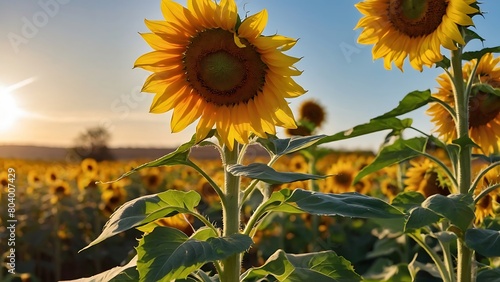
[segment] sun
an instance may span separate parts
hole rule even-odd
[[[17,105],[16,101],[9,89],[0,85],[0,132],[5,132],[12,128],[16,121],[21,115],[22,111]]]

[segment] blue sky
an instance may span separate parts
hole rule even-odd
[[[138,33],[148,31],[143,19],[162,19],[159,0],[140,1],[134,0],[1,0],[0,8],[0,85],[11,86],[21,82],[11,93],[22,112],[12,126],[0,132],[0,144],[25,144],[59,146],[71,146],[76,136],[86,128],[99,125],[107,127],[112,136],[111,146],[145,146],[162,147],[178,145],[188,140],[194,132],[194,125],[180,133],[171,134],[169,124],[171,113],[156,115],[148,112],[153,95],[138,92],[149,72],[131,68],[136,58],[151,50]],[[264,35],[276,33],[301,39],[287,54],[303,58],[296,66],[305,72],[296,80],[309,92],[302,97],[289,100],[291,109],[296,113],[301,102],[308,99],[315,99],[327,108],[328,120],[319,133],[332,134],[362,123],[393,108],[405,94],[414,90],[434,89],[437,84],[434,78],[442,72],[438,69],[426,69],[421,73],[410,68],[406,61],[404,74],[397,69],[387,71],[380,60],[373,62],[371,54],[372,47],[355,43],[360,30],[353,30],[361,15],[353,5],[360,1],[346,0],[317,0],[313,1],[295,0],[237,0],[240,16],[253,14],[264,8],[268,9],[269,19]],[[478,33],[486,39],[484,46],[490,47],[500,45],[500,1],[485,1],[481,6],[486,16],[474,18]],[[376,149],[385,134],[371,135],[328,145],[340,149]],[[414,121],[414,126],[428,133],[433,127],[423,109],[409,115]],[[468,46],[469,50],[480,48],[480,43]]]

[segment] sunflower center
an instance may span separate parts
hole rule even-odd
[[[218,51],[206,55],[200,62],[200,68],[201,79],[206,83],[209,88],[221,91],[227,91],[235,88],[245,79],[245,70],[243,64],[235,57],[224,51]]]
[[[483,126],[487,124],[496,118],[500,112],[500,97],[492,95],[487,93],[479,92],[475,96],[470,98],[469,103],[469,127],[474,128]]]
[[[207,102],[219,106],[229,106],[247,102],[252,99],[262,91],[265,81],[267,66],[261,59],[260,53],[245,39],[240,40],[246,46],[241,48],[236,45],[234,41],[234,33],[218,28],[201,31],[192,38],[186,50],[183,60],[187,81],[195,91],[199,95]]]
[[[390,0],[388,11],[388,18],[394,28],[412,38],[424,36],[433,33],[438,28],[442,21],[443,16],[446,14],[447,5],[447,1],[443,0]]]

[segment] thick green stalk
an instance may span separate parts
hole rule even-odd
[[[451,58],[456,112],[456,119],[457,135],[458,139],[464,138],[468,138],[469,134],[469,108],[469,93],[466,93],[466,87],[464,84],[462,68],[462,47],[460,47],[456,50],[452,51],[452,60]],[[471,184],[471,150],[470,146],[460,148],[457,167],[457,177],[458,189],[461,194],[467,194]],[[472,252],[465,244],[463,238],[459,238],[457,243],[458,257],[457,273],[458,281],[463,282],[467,282],[472,281]]]
[[[240,199],[240,178],[228,172],[227,167],[237,163],[239,154],[239,149],[238,144],[235,144],[232,151],[225,146],[224,147],[224,153],[225,187],[224,194],[225,200],[223,206],[223,236],[228,236],[234,234],[239,233],[240,221],[240,207],[239,203]],[[238,282],[241,270],[241,254],[237,254],[228,258],[223,261],[223,272],[221,275],[221,282]]]

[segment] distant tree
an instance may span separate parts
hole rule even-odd
[[[111,136],[109,132],[103,127],[98,126],[96,127],[88,128],[83,132],[79,134],[75,141],[75,146],[70,149],[70,154],[74,157],[81,159],[88,158],[92,158],[98,161],[106,160],[110,160],[114,158],[108,146],[108,142]]]

